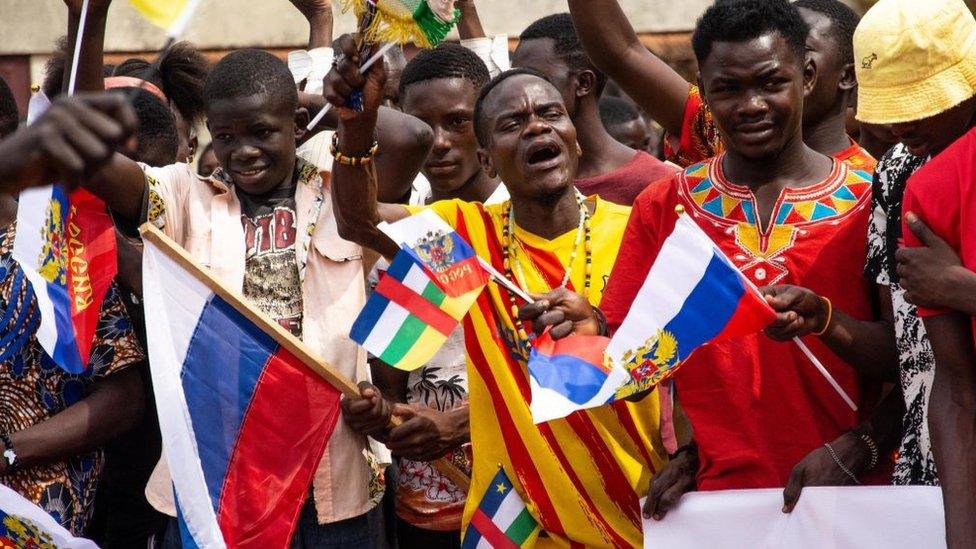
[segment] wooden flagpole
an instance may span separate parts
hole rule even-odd
[[[241,294],[227,287],[220,282],[205,268],[196,263],[184,249],[153,225],[145,223],[139,229],[142,238],[156,246],[171,259],[180,265],[222,299],[232,306],[246,318],[275,339],[280,345],[291,353],[307,367],[324,379],[347,397],[360,398],[360,392],[357,384],[318,356],[303,342],[263,312],[250,305]],[[466,492],[470,485],[470,479],[465,473],[446,458],[441,458],[431,463],[444,475]],[[391,418],[391,426],[398,426],[402,420],[395,416]]]

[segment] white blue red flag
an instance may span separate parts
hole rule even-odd
[[[611,360],[629,371],[636,385],[628,393],[649,388],[670,377],[695,349],[709,343],[761,331],[775,320],[775,313],[756,289],[687,215],[681,213],[671,234],[665,239],[643,284],[633,302],[630,311],[608,345],[607,352]]]
[[[92,541],[74,536],[43,510],[8,487],[0,484],[0,548],[21,548],[98,549],[97,545]]]
[[[41,316],[41,322],[37,332],[38,341],[59,366],[73,374],[81,373],[87,368],[103,299],[117,272],[115,231],[113,221],[101,200],[83,189],[68,190],[62,183],[24,190],[19,196],[16,233],[13,254],[33,286]]]
[[[117,272],[114,225],[102,201],[81,188],[70,192],[61,184],[23,190],[18,199],[17,227],[13,253],[34,289],[42,321],[37,331],[38,341],[58,365],[70,373],[82,373],[87,366],[104,296]],[[41,91],[31,97],[28,113],[28,124],[33,123],[50,107],[50,101]]]
[[[530,410],[536,424],[568,416],[575,411],[604,405],[615,400],[617,390],[631,379],[627,370],[610,362],[604,353],[610,338],[595,336],[572,336],[554,341],[547,331],[533,340],[528,364],[531,392]]]
[[[450,297],[460,297],[473,292],[480,292],[488,282],[488,274],[480,265],[479,259],[470,244],[463,239],[444,220],[431,210],[427,209],[394,223],[381,223],[378,227],[421,265],[438,287]]]
[[[287,547],[314,474],[338,419],[340,392],[283,345],[292,337],[266,317],[240,303],[236,307],[215,292],[219,285],[185,258],[175,259],[170,244],[146,237],[143,270],[149,357],[164,450],[175,489],[179,524],[184,548],[203,547]]]

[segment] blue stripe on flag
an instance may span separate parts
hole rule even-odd
[[[600,391],[607,379],[608,374],[592,364],[578,357],[570,355],[555,355],[551,356],[538,352],[533,346],[532,357],[529,362],[529,371],[532,376],[541,387],[555,391],[575,403],[581,405],[587,403]],[[572,372],[572,376],[567,376],[566,372]]]
[[[177,516],[176,518],[182,549],[199,549],[199,545],[198,545],[190,532],[180,505],[178,496],[174,500]]]
[[[398,253],[394,258],[387,272],[388,276],[392,276],[397,280],[402,282],[406,277],[409,272],[414,266],[418,266],[417,263],[410,254],[404,254]]]
[[[465,529],[464,537],[461,549],[474,549],[482,539],[482,535],[481,534],[474,525],[469,523],[469,526]]]
[[[188,348],[181,375],[184,390],[207,486],[215,511],[219,512],[218,505],[227,469],[241,426],[245,412],[249,404],[259,377],[269,359],[277,349],[275,341],[218,296],[212,296],[200,315]],[[239,357],[237,369],[220,370],[214,366],[228,363],[235,356]]]
[[[664,329],[674,335],[678,342],[678,359],[683,360],[695,349],[717,336],[726,326],[734,314],[745,291],[745,286],[740,274],[721,257],[714,253],[701,279],[685,300],[680,311],[667,325]]]
[[[365,305],[350,330],[350,339],[360,344],[365,343],[374,328],[390,303],[389,299],[377,292],[373,292],[369,297]]]
[[[478,507],[490,518],[494,517],[504,499],[514,487],[505,473],[504,469],[500,468],[489,485],[484,496]],[[498,489],[501,484],[506,488],[502,491]]]

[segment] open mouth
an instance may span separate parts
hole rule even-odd
[[[561,150],[555,143],[547,142],[531,146],[528,152],[528,164],[532,167],[550,163],[556,159],[561,155]]]

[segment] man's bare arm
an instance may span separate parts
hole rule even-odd
[[[617,83],[647,114],[675,136],[680,134],[690,84],[669,66],[643,46],[617,0],[569,0],[569,6],[578,34],[587,54],[600,70]]]
[[[924,319],[924,324],[934,351],[936,362],[936,371],[929,404],[929,425],[934,455],[943,491],[946,517],[947,539],[950,549],[976,547],[976,482],[976,360],[970,317],[957,313],[945,315]]]

